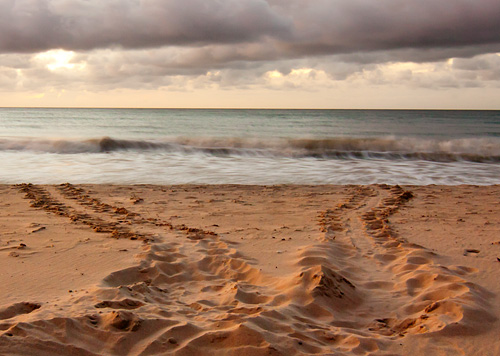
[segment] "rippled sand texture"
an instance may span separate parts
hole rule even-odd
[[[495,355],[500,353],[498,336],[500,260],[500,190],[498,186],[420,187],[383,186],[148,186],[70,185],[46,186],[26,184],[0,187],[0,252],[3,288],[0,295],[0,354],[19,355],[299,355],[399,355],[438,354]]]

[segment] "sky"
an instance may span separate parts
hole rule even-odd
[[[500,109],[500,0],[11,0],[0,0],[0,106],[71,107],[321,108]]]

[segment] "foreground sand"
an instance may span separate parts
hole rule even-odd
[[[500,186],[420,187],[361,186],[151,186],[65,185],[55,186],[21,185],[0,187],[0,355],[309,355],[500,355],[500,214]]]

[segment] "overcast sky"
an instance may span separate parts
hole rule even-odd
[[[500,0],[79,0],[0,0],[0,106],[191,107],[423,108],[451,108],[500,109]]]

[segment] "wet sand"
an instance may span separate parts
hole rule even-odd
[[[500,355],[500,205],[500,186],[262,186],[216,185],[203,186],[28,185],[0,185],[0,355],[336,355]]]

